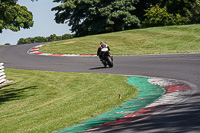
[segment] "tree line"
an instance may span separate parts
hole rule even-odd
[[[144,27],[160,26],[175,25],[182,25],[187,24],[200,23],[200,0],[54,0],[54,2],[61,2],[62,4],[56,7],[52,8],[52,11],[56,11],[55,18],[56,23],[64,23],[68,22],[68,25],[72,27],[71,29],[75,34],[77,36],[83,36],[92,34],[96,34],[109,32],[125,30]]]
[[[200,23],[200,0],[53,0],[53,2],[61,3],[60,5],[52,8],[52,11],[55,11],[55,19],[56,23],[67,23],[71,27],[71,31],[77,36],[82,36],[96,34],[125,30],[139,28],[156,26],[179,25],[189,24]],[[26,29],[33,26],[33,17],[31,12],[27,10],[26,6],[21,6],[17,4],[17,0],[0,0],[0,34],[2,31],[2,29],[9,29],[13,31],[18,31],[22,28]],[[33,1],[38,1],[36,0],[30,0]]]
[[[65,34],[61,36],[56,36],[56,34],[53,34],[47,37],[43,37],[39,36],[35,37],[30,38],[32,37],[24,38],[20,38],[17,43],[17,45],[25,44],[36,43],[49,42],[54,41],[65,40],[73,38],[75,36],[72,34]]]

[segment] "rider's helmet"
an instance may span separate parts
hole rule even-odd
[[[103,45],[105,43],[102,41],[101,40],[100,45]]]

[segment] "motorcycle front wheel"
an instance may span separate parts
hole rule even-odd
[[[106,59],[109,67],[113,67],[113,60],[111,56],[107,56]]]

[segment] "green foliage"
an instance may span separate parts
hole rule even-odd
[[[55,41],[57,37],[56,38],[56,34],[52,34],[52,36],[51,34],[48,41]]]
[[[134,5],[136,8],[136,10],[132,13],[134,14],[139,18],[141,22],[145,19],[144,14],[146,14],[145,10],[151,9],[150,8],[151,6],[155,6],[155,5],[160,3],[161,0],[137,0]]]
[[[162,0],[161,7],[165,6],[167,7],[167,11],[172,14],[176,16],[178,14],[180,14],[182,17],[185,24],[192,23],[200,23],[200,19],[199,21],[200,15],[200,1],[198,0]]]
[[[66,34],[62,35],[62,40],[72,39],[74,35],[72,34]]]
[[[194,23],[200,23],[200,4],[199,0],[161,0],[155,5],[150,7],[149,10],[145,10],[146,14],[144,14],[145,19],[143,22],[144,26],[149,26],[147,27],[153,26],[157,26],[176,25],[180,25]]]
[[[159,26],[176,25],[187,24],[188,21],[187,18],[183,17],[179,14],[175,14],[175,15],[172,14],[167,11],[167,7],[165,5],[164,8],[160,8],[159,5],[154,5],[156,6],[151,6],[151,9],[150,10],[146,10],[146,14],[144,15],[146,18],[143,22],[144,26],[146,27]]]
[[[6,43],[3,45],[12,45],[10,43]]]
[[[21,5],[17,4],[16,3],[17,0],[0,0],[0,33],[2,33],[2,30],[5,29],[9,29],[13,31],[19,31],[21,27],[22,28],[27,29],[33,26],[33,17],[31,12],[27,10],[28,9],[24,6],[19,6]]]
[[[200,17],[200,4],[199,0],[140,0],[135,6],[136,8],[135,13],[142,23],[148,23],[148,26],[152,26],[150,25],[156,26],[180,24],[199,23],[200,23],[199,19]],[[159,11],[159,13],[155,14],[157,13],[153,11]],[[163,16],[159,16],[160,13]]]
[[[68,22],[68,26],[72,26],[71,30],[76,33],[76,36],[80,36],[84,35],[101,33],[114,31],[118,31],[127,29],[136,28],[140,26],[140,20],[134,15],[129,12],[134,12],[135,8],[133,5],[134,1],[130,0],[112,0],[108,1],[104,0],[92,0],[94,1],[88,0],[54,0],[54,2],[60,2],[64,3],[59,6],[52,8],[52,11],[57,11],[55,19],[57,23],[63,23]]]
[[[196,2],[192,5],[191,14],[192,12],[191,22],[194,23],[200,23],[200,0],[196,0]]]
[[[59,2],[63,3],[59,6],[52,8],[52,11],[57,11],[55,15],[55,21],[58,23],[68,23],[68,25],[72,27],[71,30],[77,34],[74,35],[79,36],[103,33],[107,32],[118,31],[136,28],[140,27],[141,22],[147,26],[156,26],[171,25],[175,25],[195,23],[200,23],[200,4],[199,0],[133,0],[112,0],[108,1],[104,0],[54,0],[54,2]]]
[[[146,18],[143,22],[144,25],[148,27],[155,26],[162,26],[169,25],[173,23],[173,15],[168,13],[166,7],[162,8],[161,8],[157,5],[155,6],[153,6],[149,9],[151,10],[146,10],[147,13],[143,16],[146,16]]]
[[[189,15],[188,12],[189,11],[192,9],[192,5],[197,1],[195,0],[160,0],[162,1],[161,4],[162,6],[166,6],[169,13],[175,14],[179,13],[180,15],[185,17]]]
[[[47,37],[43,37],[39,36],[31,38],[32,37],[27,38],[23,39],[25,38],[20,38],[18,41],[17,45],[24,44],[36,43],[47,42],[56,41],[69,39],[73,38],[73,35],[71,34],[65,34],[61,36],[56,36],[56,34],[53,34]]]

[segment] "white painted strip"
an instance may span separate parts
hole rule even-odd
[[[161,86],[162,87],[171,85],[174,83],[167,82],[169,81],[161,78],[150,78],[152,79],[148,79],[147,81],[152,84],[155,85]]]
[[[1,79],[0,82],[0,84],[6,81],[6,79]]]
[[[5,63],[0,63],[0,66],[3,66],[4,64]]]
[[[0,63],[0,84],[4,82],[5,80],[6,82],[5,76],[6,78],[4,71],[4,65],[3,67],[4,63]]]
[[[53,54],[43,53],[40,55],[44,55],[47,56],[51,55]]]
[[[181,81],[171,79],[159,78],[154,77],[147,80],[147,81],[152,84],[154,85],[158,85],[159,86],[164,87],[175,84],[182,83]]]
[[[3,69],[4,67],[5,66],[0,66],[0,69]]]
[[[37,45],[36,47],[42,47],[43,45],[42,43],[41,45]]]
[[[6,79],[0,79],[0,84],[6,81]]]
[[[179,94],[182,92],[174,92],[172,93],[166,94],[162,96],[163,97],[159,99],[153,103],[147,106],[148,107],[162,105],[176,104],[181,102],[184,98],[184,97]]]
[[[0,84],[4,82],[5,81],[6,81],[5,77],[7,76],[4,75],[2,76],[0,76]]]
[[[2,76],[0,76],[0,79],[3,79],[7,76],[4,75]]]
[[[159,99],[153,103],[147,106],[148,107],[154,106],[165,105],[171,105],[180,103],[188,98],[189,97],[187,96],[192,94],[192,90],[188,90],[186,91],[177,91],[170,93],[165,94]],[[170,79],[156,78],[150,78],[152,79],[148,79],[148,82],[154,85],[157,85],[163,87],[176,84],[179,83],[184,83],[181,81],[174,80]]]
[[[0,76],[2,76],[6,74],[4,72],[0,72]]]
[[[0,73],[4,72],[4,69],[0,69]]]
[[[30,54],[39,53],[38,51],[33,51],[35,52],[30,52]]]

